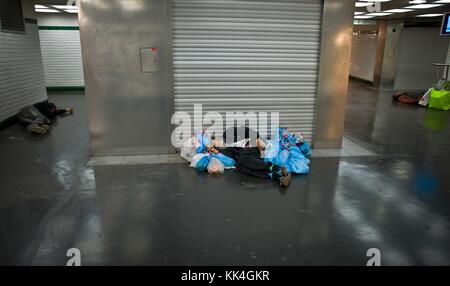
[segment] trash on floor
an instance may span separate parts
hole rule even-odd
[[[310,170],[309,168],[311,152],[310,146],[300,133],[290,133],[286,128],[278,128],[272,139],[265,142],[260,138],[259,134],[245,127],[246,137],[251,137],[247,134],[254,132],[255,136],[253,141],[249,138],[241,138],[235,137],[232,143],[225,144],[222,139],[226,137],[226,131],[221,139],[210,139],[208,135],[203,131],[197,131],[194,136],[185,141],[181,148],[180,153],[181,157],[191,163],[190,166],[201,172],[207,172],[211,174],[223,174],[226,169],[234,169],[253,176],[270,179],[279,180],[281,185],[285,186],[289,185],[291,174],[308,174]],[[256,147],[251,146],[250,142],[254,142]],[[236,129],[234,134],[238,133]]]
[[[421,96],[417,98],[409,95],[405,92],[397,92],[393,95],[393,99],[399,102],[404,104],[415,105],[432,108],[432,109],[445,110],[445,111],[450,110],[450,83],[448,79],[449,73],[450,64],[444,64],[434,63],[433,65],[436,70],[436,82]],[[441,79],[438,74],[440,74],[438,70],[440,67],[444,67],[444,75]]]
[[[432,89],[429,101],[429,108],[437,109],[442,110],[446,110],[444,111],[450,110],[450,91],[445,89],[439,90]]]

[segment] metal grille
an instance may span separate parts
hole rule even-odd
[[[353,35],[352,44],[352,53],[350,67],[350,75],[359,78],[373,82],[374,77],[374,73],[376,56],[377,48],[377,35],[376,31],[355,31]]]
[[[173,0],[173,30],[175,105],[175,110],[193,113],[194,104],[199,103],[203,104],[203,112],[217,111],[223,114],[227,112],[280,112],[280,125],[288,128],[292,131],[303,132],[310,141],[313,133],[321,33],[322,1],[314,0],[286,1],[269,1],[259,0],[251,1],[229,0]]]
[[[401,33],[398,53],[398,64],[394,87],[395,90],[407,90],[424,91],[431,87],[436,81],[435,70],[431,63],[445,63],[449,44],[449,38],[439,36],[439,28],[404,28]]]
[[[0,23],[2,32],[25,32],[25,26],[23,16],[21,0],[0,0]]]

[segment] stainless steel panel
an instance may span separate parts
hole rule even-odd
[[[381,20],[379,21],[378,22],[378,32],[377,49],[375,61],[374,75],[373,86],[378,87],[380,86],[381,82],[382,70],[384,58],[385,48],[386,42],[387,24],[388,24],[386,20]]]
[[[203,112],[216,111],[221,113],[230,112],[251,112],[280,112],[280,124],[294,131],[301,131],[309,141],[312,137],[317,86],[321,28],[323,5],[322,1],[310,0],[287,1],[283,0],[219,0],[215,1],[195,0],[173,0],[173,36],[175,95],[175,110],[193,113],[194,103],[203,103]]]
[[[392,89],[394,85],[397,70],[398,58],[398,47],[403,27],[403,20],[390,20],[387,25],[386,31],[386,35],[384,53],[383,64],[381,76],[381,81],[380,88],[385,89]]]
[[[325,0],[322,28],[322,38],[320,60],[320,67],[315,129],[314,144],[315,148],[340,148],[342,144],[343,131],[344,125],[348,84],[349,69],[351,54],[351,47],[355,1],[343,0]]]
[[[91,151],[93,155],[118,155],[167,153],[170,149],[170,119],[173,108],[171,62],[171,2],[162,0],[79,0],[79,13],[81,44],[82,48],[91,140]],[[161,61],[158,72],[146,73],[141,72],[140,52],[142,47],[158,47],[158,55]]]

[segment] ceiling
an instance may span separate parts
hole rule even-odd
[[[441,16],[422,18],[417,16],[424,14],[442,14],[450,11],[450,0],[356,0],[357,3],[369,3],[378,2],[380,10],[371,12],[382,12],[394,9],[402,9],[415,4],[410,4],[410,2],[424,2],[427,4],[440,4],[443,6],[425,9],[410,9],[410,12],[394,13],[392,15],[382,16],[376,16],[371,18],[367,18],[370,12],[367,7],[356,7],[355,11],[360,14],[355,16],[355,19],[362,18],[373,20],[382,19],[402,19],[411,22],[436,21],[440,21],[442,17]],[[49,8],[55,8],[50,5],[60,4],[65,5],[69,2],[74,2],[76,1],[64,0],[26,0],[28,1],[32,1],[36,4],[40,4],[45,5]],[[56,9],[61,13],[68,13],[63,9]],[[449,3],[438,3],[445,1]]]
[[[444,1],[446,0],[421,0],[390,0],[392,1],[384,0],[375,0],[371,1],[365,0],[357,0],[356,3],[368,3],[372,2],[377,1],[381,9],[372,12],[379,12],[383,13],[385,11],[395,9],[406,9],[412,11],[404,12],[399,12],[384,16],[376,16],[371,18],[367,18],[371,11],[366,7],[355,7],[355,14],[358,13],[355,17],[355,19],[366,19],[370,20],[387,19],[402,19],[408,21],[418,22],[427,21],[440,21],[443,13],[450,12],[450,0]],[[417,8],[404,8],[411,6],[420,4],[418,3],[429,4],[440,4],[441,6],[430,8],[419,9]],[[426,14],[440,14],[432,17],[417,17]],[[378,2],[380,1],[388,1],[386,2]],[[443,2],[449,2],[447,3],[441,3]]]

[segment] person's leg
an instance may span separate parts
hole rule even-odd
[[[236,161],[237,161],[238,155],[242,150],[243,148],[234,147],[230,147],[222,148],[218,147],[217,150],[224,155],[233,159]]]
[[[45,128],[35,123],[32,123],[27,126],[27,130],[32,133],[36,133],[41,135],[46,134],[48,130]]]
[[[245,165],[241,165],[239,168],[239,172],[240,171],[243,173],[256,177],[267,179],[271,179],[269,172],[265,171],[257,170],[250,168],[246,167]]]
[[[239,155],[237,163],[237,168],[242,172],[256,177],[265,178],[271,179],[279,181],[282,186],[286,187],[290,184],[291,176],[286,167],[282,167],[275,165],[271,163],[266,163],[260,155],[260,150],[257,148],[244,148]]]
[[[263,161],[265,160],[261,158],[259,149],[257,148],[243,148],[237,157],[237,163],[238,167],[243,166],[249,169],[264,172],[267,174],[270,172],[270,164],[269,164]]]

